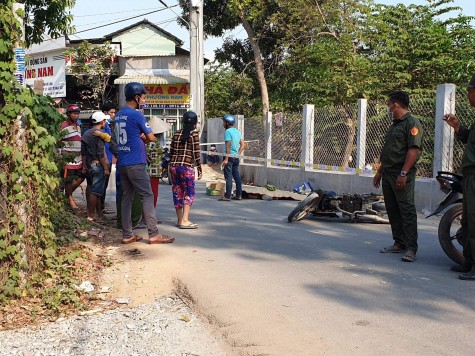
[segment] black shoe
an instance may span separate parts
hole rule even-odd
[[[470,280],[475,281],[475,267],[471,267],[473,268],[469,271],[471,272],[464,273],[459,275],[459,279],[464,280]]]
[[[242,197],[240,196],[235,196],[231,198],[234,200],[242,200]]]
[[[460,266],[459,264],[451,266],[450,269],[451,271],[465,273],[470,272],[473,266],[473,262],[469,261],[464,261]]]

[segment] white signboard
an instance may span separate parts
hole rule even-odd
[[[35,81],[42,81],[43,90],[43,94],[55,98],[66,97],[66,87],[65,56],[62,51],[53,51],[55,52],[42,53],[32,53],[27,56],[24,75],[24,81],[27,86],[34,88],[35,86]]]

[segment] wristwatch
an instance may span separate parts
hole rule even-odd
[[[407,176],[407,172],[402,170],[401,169],[400,176],[404,177]]]

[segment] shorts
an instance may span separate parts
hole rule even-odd
[[[82,172],[82,168],[78,169],[64,169],[62,173],[62,177],[63,177],[65,182],[68,183],[70,183],[80,178],[83,179],[87,177]]]
[[[88,173],[89,177],[88,183],[90,180],[91,184],[91,193],[97,196],[102,196],[104,192],[105,181],[104,170],[103,165],[99,163],[95,163],[90,166],[88,170],[89,174]]]

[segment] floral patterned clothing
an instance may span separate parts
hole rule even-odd
[[[175,208],[182,208],[185,204],[190,206],[193,204],[195,197],[195,173],[194,168],[183,166],[173,166],[172,164],[171,169],[172,188],[173,198]]]

